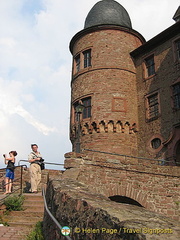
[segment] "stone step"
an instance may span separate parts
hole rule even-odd
[[[35,212],[39,212],[40,214],[40,211],[43,215],[44,211],[44,207],[42,206],[33,206],[33,207],[32,209],[32,205],[26,205],[28,206],[24,206],[24,208],[23,212],[33,212],[31,213]]]
[[[43,211],[14,211],[10,213],[10,216],[14,216],[27,218],[32,217],[37,217],[42,218],[44,214],[44,208]]]
[[[12,222],[19,223],[26,223],[24,222],[29,223],[35,224],[39,221],[42,221],[43,219],[42,215],[40,218],[39,216],[37,217],[35,216],[34,218],[33,216],[29,217],[30,216],[26,217],[25,215],[19,216],[15,216],[12,214],[9,216],[5,216],[3,219],[3,221],[8,222],[9,225],[10,221],[12,224]]]
[[[27,194],[26,193],[25,198],[23,205],[24,212],[28,212],[37,213],[37,212],[41,214],[43,217],[44,209],[44,204],[43,197],[41,195],[33,194]]]
[[[23,194],[25,196],[25,198],[24,202],[29,201],[39,201],[43,202],[43,198],[41,193],[33,194],[35,193],[27,193]]]
[[[8,214],[10,215],[3,215],[3,221],[8,223],[9,226],[14,228],[17,229],[20,227],[22,228],[22,233],[21,235],[25,237],[21,238],[17,238],[19,240],[23,239],[24,240],[28,234],[28,233],[32,231],[38,221],[43,221],[44,211],[44,203],[43,198],[41,193],[33,194],[32,193],[30,194],[26,193],[28,194],[24,194],[25,198],[23,205],[23,209],[25,210],[19,211],[13,211]],[[12,240],[16,238],[11,238]]]
[[[13,226],[13,223],[18,224],[28,225],[29,228],[29,225],[36,225],[36,223],[43,220],[43,217],[25,217],[21,216],[23,217],[17,216],[11,216],[10,218],[6,217],[3,218],[3,221],[7,222],[9,226]]]
[[[21,231],[25,232],[25,234],[31,231],[31,229],[32,231],[35,225],[32,221],[32,223],[26,222],[8,222],[8,223],[10,227],[14,227],[16,228],[19,227],[17,228],[21,227],[23,230]]]
[[[25,199],[23,205],[34,205],[39,206],[40,205],[44,205],[44,204],[43,200],[30,199],[29,197],[29,199]]]
[[[40,210],[44,209],[44,204],[40,202],[38,203],[34,203],[34,204],[31,202],[25,202],[23,205],[23,210],[27,210],[25,209],[29,208],[29,210],[35,210],[36,208],[37,212],[39,207]]]

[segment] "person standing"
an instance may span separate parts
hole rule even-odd
[[[6,157],[6,154],[2,155],[4,156],[4,160],[5,164],[7,164],[6,172],[5,181],[5,189],[6,189],[4,194],[7,194],[12,192],[12,186],[14,178],[14,172],[15,166],[14,168],[15,160],[15,156],[17,156],[17,152],[16,151],[12,151],[10,152],[9,153],[9,157]]]
[[[33,193],[37,193],[38,191],[38,187],[41,181],[41,168],[39,163],[42,158],[42,156],[38,150],[38,148],[37,144],[31,144],[32,152],[29,154],[28,159],[28,160],[30,164],[30,179],[31,187],[30,191]]]

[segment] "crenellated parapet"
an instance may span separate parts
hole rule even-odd
[[[131,123],[127,121],[115,120],[117,121],[111,120],[103,120],[99,121],[81,121],[80,125],[81,135],[84,135],[96,133],[121,133],[132,134],[138,132],[137,125],[136,123]],[[73,124],[71,130],[71,138],[75,137],[77,132],[78,124]]]

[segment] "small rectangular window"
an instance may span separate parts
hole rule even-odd
[[[90,118],[91,116],[91,97],[86,97],[88,98],[81,99],[76,102],[73,104],[74,110],[74,121],[77,122],[78,120],[78,113],[76,113],[76,108],[80,101],[84,106],[83,112],[80,114],[80,116],[81,114],[80,119]]]
[[[87,97],[89,98],[82,99],[82,102],[84,106],[83,115],[82,117],[84,118],[82,119],[91,117],[91,97]]]
[[[89,50],[91,49],[87,50],[83,52],[84,56],[84,68],[86,68],[90,66],[91,66],[91,50]]]
[[[147,97],[147,118],[148,120],[152,120],[156,119],[159,115],[160,114],[159,107],[159,100],[158,93],[154,93],[156,94],[153,94]]]
[[[75,64],[76,72],[79,72],[80,70],[80,55],[77,55],[75,58]]]
[[[174,109],[180,109],[180,83],[178,83],[172,86],[172,90],[173,104]]]
[[[151,56],[145,59],[146,73],[146,77],[147,77],[151,76],[155,74],[155,67],[154,56]]]

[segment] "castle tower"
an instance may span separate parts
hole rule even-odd
[[[70,50],[73,56],[72,76],[71,87],[72,87],[71,98],[70,138],[73,146],[73,150],[76,151],[76,145],[80,137],[81,149],[87,149],[110,152],[129,155],[137,155],[137,133],[138,129],[137,100],[136,69],[129,53],[144,43],[144,38],[136,31],[132,29],[130,17],[124,7],[114,0],[104,0],[96,3],[87,15],[85,22],[84,29],[76,34],[72,39],[70,43]],[[79,102],[85,106],[83,113],[78,115],[75,109]],[[80,127],[78,133],[78,126]],[[76,116],[80,116],[80,119]]]

